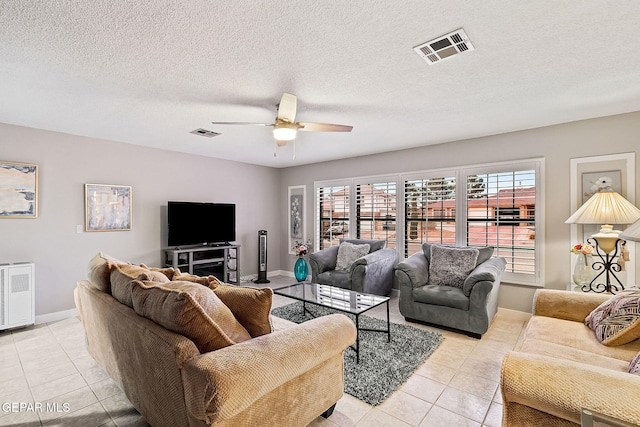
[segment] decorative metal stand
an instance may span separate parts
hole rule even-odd
[[[596,239],[590,238],[586,241],[595,247],[594,253],[601,259],[593,262],[592,267],[595,271],[600,271],[588,285],[582,286],[581,290],[585,292],[592,292],[601,293],[608,292],[614,294],[619,291],[624,290],[624,286],[614,273],[619,272],[623,269],[618,262],[614,262],[619,253],[618,242],[622,246],[626,245],[626,241],[619,239],[616,241],[614,251],[603,255],[599,249],[598,243]],[[605,283],[597,283],[603,274],[605,279]],[[611,278],[615,279],[616,284],[612,282]]]

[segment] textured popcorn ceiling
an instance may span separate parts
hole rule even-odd
[[[638,33],[640,26],[640,2],[614,0],[450,1],[303,1],[85,0],[11,1],[0,1],[0,122],[277,167],[281,167],[444,142],[640,110],[640,59]],[[352,134],[299,132],[296,161],[292,160],[292,145],[279,149],[274,159],[271,130],[263,127],[213,126],[210,121],[274,122],[275,106],[284,90],[298,95],[298,120],[354,125]],[[476,49],[429,66],[411,48],[459,28],[464,29]],[[188,133],[198,127],[223,133],[208,139]]]

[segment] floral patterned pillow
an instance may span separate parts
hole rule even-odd
[[[626,344],[636,339],[640,338],[640,291],[622,291],[603,303],[591,312],[586,318],[584,323],[595,332],[596,338],[603,344],[609,346],[614,346]]]
[[[639,375],[640,377],[640,351],[632,360],[629,365],[628,372],[632,374]]]

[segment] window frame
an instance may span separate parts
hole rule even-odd
[[[405,247],[405,224],[406,218],[405,207],[405,182],[418,179],[429,179],[447,177],[455,177],[456,185],[455,224],[456,246],[467,246],[467,176],[472,175],[478,175],[525,170],[535,170],[535,258],[534,274],[505,272],[502,277],[503,282],[532,287],[544,287],[544,241],[545,229],[544,218],[545,208],[544,204],[545,158],[526,159],[479,164],[373,176],[321,181],[314,181],[314,221],[315,227],[314,236],[316,248],[320,248],[321,234],[321,223],[319,215],[319,190],[324,187],[339,186],[349,187],[349,231],[343,237],[353,238],[357,226],[356,195],[356,189],[358,184],[373,184],[379,182],[389,182],[395,180],[396,184],[396,235],[395,248],[402,259],[404,259]],[[460,185],[464,185],[464,194],[461,194]]]

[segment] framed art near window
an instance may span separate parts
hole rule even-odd
[[[34,164],[19,163],[0,161],[0,218],[38,218],[38,166]]]
[[[288,232],[289,254],[295,254],[295,250],[296,242],[305,243],[306,239],[305,227],[306,223],[305,206],[306,186],[302,185],[303,186],[288,186]]]
[[[574,212],[594,194],[598,191],[600,186],[610,187],[624,197],[631,203],[635,205],[635,153],[621,153],[615,154],[570,159],[570,211]],[[600,229],[600,225],[587,225],[571,224],[570,234],[571,238],[571,245],[584,242]],[[634,283],[635,273],[635,262],[626,263],[624,270],[616,274],[626,287]],[[630,255],[630,259],[635,260],[635,243],[627,242],[626,247]],[[614,229],[623,230],[629,225],[614,225]]]
[[[132,186],[127,186],[96,184],[85,184],[85,229],[87,232],[92,231],[131,231],[132,207]]]

